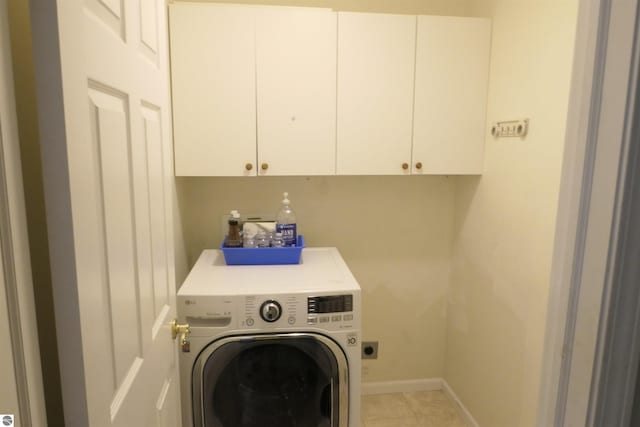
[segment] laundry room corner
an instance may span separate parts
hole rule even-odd
[[[458,177],[456,185],[456,213],[451,284],[448,309],[447,352],[444,378],[482,426],[535,426],[553,255],[553,244],[564,147],[578,5],[576,0],[526,2],[522,1],[477,0],[473,12],[481,16],[490,16],[493,23],[491,64],[487,116],[487,123],[494,123],[504,118],[529,117],[531,126],[526,138],[498,138],[488,135],[485,146],[485,170],[482,177]]]

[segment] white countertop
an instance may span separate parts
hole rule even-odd
[[[234,265],[230,266],[226,265],[222,251],[218,249],[204,250],[178,292],[178,296],[213,295],[246,295],[267,293],[330,292],[338,292],[360,290],[359,286],[337,249],[333,247],[303,248],[299,265]]]

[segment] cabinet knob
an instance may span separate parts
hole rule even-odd
[[[417,162],[415,166],[418,170],[422,169],[422,164],[421,162]]]
[[[268,163],[262,163],[261,165],[261,169],[266,171],[267,170],[269,166]]]
[[[251,163],[246,163],[245,168],[248,171],[252,170],[253,166]]]
[[[405,163],[402,164],[402,168],[405,170],[407,170],[409,168],[409,164],[405,162]]]

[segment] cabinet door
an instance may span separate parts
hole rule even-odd
[[[338,17],[338,111],[337,134],[337,174],[382,175],[410,174],[415,51],[416,16],[339,12]],[[404,163],[408,169],[402,169]]]
[[[255,79],[255,33],[254,14],[251,8],[203,4],[173,3],[171,7],[170,26],[175,153],[175,174],[193,176],[239,176],[256,174],[256,102]]]
[[[327,9],[273,7],[260,9],[257,13],[256,29],[257,51],[257,106],[259,175],[335,175],[336,43],[336,14]]]
[[[490,42],[490,21],[486,19],[430,16],[418,16],[413,149],[413,173],[436,174],[482,174],[483,163]],[[415,166],[419,163],[423,166],[419,169]]]

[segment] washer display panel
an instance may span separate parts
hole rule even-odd
[[[193,377],[193,405],[195,425],[207,427],[346,427],[348,418],[348,372],[346,359],[340,347],[332,340],[321,334],[281,334],[231,337],[222,339],[209,345],[198,358],[194,366]]]

